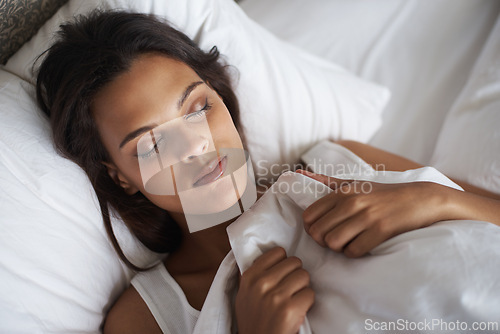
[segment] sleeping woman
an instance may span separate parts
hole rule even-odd
[[[155,318],[152,313],[153,304],[141,296],[133,284],[125,291],[109,312],[104,327],[104,333],[162,333],[162,326],[176,328],[179,333],[192,331],[215,275],[231,248],[226,229],[239,215],[216,216],[231,207],[241,207],[242,194],[246,191],[253,175],[238,172],[249,161],[243,153],[245,145],[239,132],[238,103],[232,88],[227,66],[222,63],[215,47],[208,52],[201,51],[188,37],[153,16],[133,13],[96,11],[61,26],[57,41],[46,52],[38,70],[37,95],[39,106],[49,116],[55,144],[59,152],[83,168],[96,191],[108,235],[120,258],[129,266],[157,283],[142,288],[163,289],[154,293],[164,299],[165,307]],[[384,241],[398,234],[449,219],[471,219],[488,221],[500,225],[500,196],[460,182],[463,192],[433,183],[374,184],[370,193],[335,191],[313,203],[303,214],[305,229],[317,243],[349,257],[362,256]],[[298,258],[288,256],[282,248],[275,248],[261,255],[237,280],[234,304],[234,333],[296,333],[314,302],[314,292],[309,286],[309,277]],[[116,211],[133,234],[148,248],[159,253],[168,253],[161,264],[152,268],[138,268],[128,260],[119,246],[110,222],[111,210]],[[360,143],[346,141],[339,142],[373,166],[384,165],[387,170],[401,171],[421,167],[414,162]],[[298,172],[316,179],[335,189],[341,184],[336,179],[300,170]],[[190,222],[193,217],[212,219],[211,224],[194,232]]]

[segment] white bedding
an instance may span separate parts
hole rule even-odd
[[[284,174],[254,206],[227,228],[233,250],[220,268],[200,315],[195,333],[228,333],[231,325],[229,295],[233,286],[227,281],[234,281],[234,258],[241,271],[245,271],[256,257],[275,246],[285,247],[288,255],[295,255],[302,259],[304,267],[311,275],[311,286],[316,292],[316,303],[307,315],[309,328],[303,326],[302,333],[377,333],[384,324],[394,322],[400,332],[419,326],[419,332],[457,332],[457,328],[451,328],[458,322],[462,326],[471,326],[483,322],[496,322],[500,320],[500,248],[491,246],[500,243],[500,228],[488,223],[473,221],[449,221],[437,223],[429,227],[405,233],[386,241],[371,251],[370,255],[357,259],[348,259],[343,255],[321,247],[303,230],[302,210],[332,190],[315,180],[293,172]],[[430,181],[457,188],[455,184],[433,168],[425,167],[417,170],[402,172],[383,172],[344,174],[340,177],[395,183],[418,181]],[[362,161],[344,148],[331,143],[322,143],[305,156],[305,161],[321,157],[323,167],[333,164],[359,165]],[[280,189],[291,189],[296,182],[306,187],[295,187],[296,191],[284,191]],[[361,170],[368,171],[371,167],[363,166]],[[492,330],[484,333],[499,332]],[[442,330],[446,325],[449,330]]]
[[[83,172],[75,165],[57,155],[52,146],[48,122],[35,107],[31,72],[32,59],[44,50],[54,29],[72,14],[102,3],[107,7],[133,8],[166,16],[208,49],[216,43],[241,70],[239,98],[251,138],[250,143],[256,158],[290,164],[316,141],[331,135],[367,140],[379,126],[381,112],[387,100],[387,90],[361,81],[360,86],[335,89],[345,80],[330,81],[339,77],[336,65],[323,62],[281,42],[243,15],[233,0],[70,0],[0,71],[0,282],[0,333],[98,333],[106,311],[128,283],[133,273],[120,262],[106,237],[95,196]],[[497,145],[495,125],[498,96],[491,87],[499,87],[499,43],[490,43],[481,66],[473,66],[486,40],[498,40],[500,25],[491,30],[500,10],[499,0],[446,0],[432,1],[404,0],[365,1],[335,0],[243,0],[239,3],[251,17],[279,36],[301,48],[341,65],[363,78],[390,88],[392,97],[383,114],[383,125],[370,143],[427,164],[434,151],[433,163],[460,177],[466,175],[470,181],[500,193],[498,178],[500,167]],[[401,256],[422,258],[418,247],[425,247],[423,254],[444,250],[436,256],[446,262],[422,269],[438,287],[442,278],[448,279],[451,288],[473,279],[484,285],[474,285],[478,292],[499,291],[497,261],[500,243],[488,244],[500,229],[485,222],[437,223],[432,228],[407,234],[415,237],[411,243],[404,234],[388,243],[390,250],[400,247]],[[148,252],[130,235],[120,220],[116,220],[115,227],[122,246],[135,264],[146,265],[159,257]],[[356,304],[341,304],[339,313],[348,307],[354,320],[363,312],[393,310],[393,304],[369,303],[367,297]],[[476,299],[475,309],[481,315],[497,308],[495,294]],[[460,305],[471,305],[474,293],[466,294],[464,289],[460,301],[453,299],[449,310],[460,310]],[[344,273],[349,279],[342,280],[341,272],[335,271],[343,290],[357,276],[348,275],[360,261],[355,260]],[[480,147],[469,142],[466,151],[453,136],[462,139],[485,135]],[[420,285],[409,279],[400,289],[408,286],[407,300]],[[453,253],[445,246],[457,241],[460,252]],[[441,134],[443,120],[450,122],[464,115],[467,120],[445,125]],[[457,99],[462,88],[472,78],[465,95]],[[434,243],[430,232],[447,244]],[[407,312],[413,303],[412,299],[400,312]],[[290,80],[288,67],[293,66],[294,80]],[[473,153],[475,163],[463,164]],[[440,160],[445,155],[459,151],[464,153],[448,155],[446,161]],[[263,118],[269,109],[279,111]],[[337,101],[347,101],[349,107],[339,105]],[[376,279],[384,284],[386,278],[379,275]],[[259,71],[252,61],[262,62]],[[465,252],[473,241],[476,248]],[[458,99],[452,114],[447,113]],[[470,270],[463,270],[466,259]],[[391,258],[389,254],[374,259]]]
[[[500,12],[500,0],[447,0],[431,1],[409,0],[359,1],[331,0],[241,0],[241,6],[249,16],[279,37],[321,57],[339,64],[363,78],[382,84],[391,90],[391,99],[383,114],[383,125],[370,143],[376,146],[407,157],[425,165],[429,164],[445,117],[466,83],[476,60]],[[496,38],[500,38],[497,31]]]

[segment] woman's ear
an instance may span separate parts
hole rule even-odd
[[[132,195],[138,192],[138,188],[130,184],[126,177],[121,173],[114,163],[106,162],[102,162],[103,165],[106,166],[109,175],[115,183],[123,189],[128,195]]]

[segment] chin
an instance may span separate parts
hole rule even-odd
[[[184,189],[176,193],[176,207],[178,206],[185,215],[217,215],[225,217],[229,215],[233,215],[231,218],[242,213],[238,201],[247,189],[253,188],[248,186],[248,182],[255,182],[252,178],[248,176],[248,166],[244,159],[243,150],[232,149],[228,155],[229,157],[227,167],[220,178],[208,183],[193,188],[191,180],[186,181],[186,179],[176,180],[179,188]],[[171,175],[170,173],[159,173],[147,181],[147,190],[158,195],[169,195],[175,192]],[[164,207],[165,201],[155,201],[160,207]],[[166,178],[168,175],[170,179]]]
[[[253,187],[249,187],[246,171],[243,174],[233,173],[232,177],[228,176],[221,179],[216,183],[209,185],[204,189],[196,188],[186,196],[180,195],[182,205],[188,227],[191,233],[206,229],[221,224],[239,216],[243,212],[242,208],[249,207],[248,195]],[[256,192],[254,191],[254,196],[250,196],[251,200],[250,206],[256,200]]]

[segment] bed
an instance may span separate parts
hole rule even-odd
[[[131,9],[163,15],[206,49],[216,45],[236,71],[237,93],[241,104],[245,138],[257,172],[273,180],[319,142],[329,139],[356,139],[434,167],[446,175],[471,183],[500,194],[500,2],[493,0],[442,0],[433,2],[393,0],[365,1],[328,0],[303,1],[299,0],[242,0],[237,3],[230,0],[141,0],[70,0],[57,11],[26,44],[10,57],[16,47],[11,41],[19,40],[19,20],[14,20],[13,3],[1,2],[2,22],[9,24],[2,34],[2,59],[10,58],[0,69],[0,261],[0,333],[99,333],[106,312],[134,274],[118,259],[106,237],[95,195],[84,173],[72,163],[58,156],[52,147],[48,122],[37,109],[34,99],[32,65],[35,58],[49,45],[53,31],[64,20],[95,7]],[[490,282],[487,291],[499,291],[498,270],[485,263],[496,264],[500,248],[497,227],[487,223],[481,223],[496,243],[478,245],[484,257],[476,265]],[[121,244],[129,258],[139,266],[157,261],[160,256],[148,251],[131,235],[115,216],[114,223]],[[479,310],[487,306],[496,317],[480,318],[486,322],[500,322],[500,301],[485,295],[482,304],[473,306]],[[53,1],[39,1],[39,8],[20,1],[14,5],[28,10],[25,17],[40,9],[50,17],[50,9],[41,5]],[[488,332],[498,333],[498,327]]]

